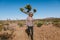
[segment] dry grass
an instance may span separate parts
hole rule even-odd
[[[56,27],[51,24],[47,25],[42,25],[40,28],[35,26],[34,29],[34,40],[60,40],[60,28]],[[29,39],[25,31],[26,27],[21,27],[19,31],[15,31],[15,38],[12,39],[14,40],[29,40]]]

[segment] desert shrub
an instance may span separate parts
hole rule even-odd
[[[37,27],[41,27],[43,24],[39,22],[38,24],[37,22]]]
[[[49,25],[53,23],[50,21],[48,22],[44,22],[45,25]]]
[[[3,27],[3,25],[0,25],[0,31],[2,31]]]
[[[9,25],[9,23],[4,24],[7,25]]]
[[[37,22],[34,22],[34,25],[37,25]]]
[[[6,32],[2,31],[5,33],[1,36],[1,40],[7,40],[12,36],[13,32],[11,31],[7,31],[9,30],[5,31]]]
[[[60,27],[60,23],[58,22],[54,22],[53,25],[57,27]]]
[[[4,22],[0,21],[0,25],[1,24]]]
[[[52,21],[54,26],[59,27],[60,27],[60,21],[59,20],[55,20],[53,21]]]
[[[19,27],[22,27],[24,25],[22,23],[18,23]]]

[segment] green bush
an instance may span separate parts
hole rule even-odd
[[[41,23],[37,23],[37,27],[40,27],[44,24]]]
[[[18,23],[19,27],[22,27],[24,25],[22,23]]]

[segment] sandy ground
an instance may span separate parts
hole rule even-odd
[[[40,27],[38,27],[34,26],[34,37],[33,35],[34,40],[60,40],[60,28],[56,27],[51,24],[47,25],[43,25]],[[9,40],[31,40],[30,39],[25,31],[27,27],[25,26],[23,27],[18,28],[20,27],[14,27],[15,29],[14,33],[13,31],[12,39],[10,37]],[[6,32],[11,33],[9,31]]]
[[[34,40],[60,40],[60,28],[56,27],[55,27],[51,24],[49,25],[42,25],[42,27],[38,27],[34,26]],[[25,31],[26,27],[20,27],[22,28],[17,28],[20,30],[16,30],[14,33],[15,37],[14,36],[12,40],[30,40],[27,35]]]
[[[43,25],[43,26],[39,28],[35,27],[34,30],[35,30],[34,33],[34,40],[60,40],[60,28],[55,27],[51,24],[52,25]]]

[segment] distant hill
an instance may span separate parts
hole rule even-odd
[[[50,18],[38,19],[34,19],[35,23],[36,21],[40,22],[38,21],[42,22],[41,21],[43,22],[48,21],[53,21],[60,22],[60,18],[48,17]],[[18,22],[19,23],[20,22],[25,23],[25,20],[0,20],[0,23],[6,23],[10,21],[11,23],[11,21],[14,22]]]
[[[35,21],[60,21],[60,18],[55,18],[51,17],[49,18],[39,19],[35,19]]]

